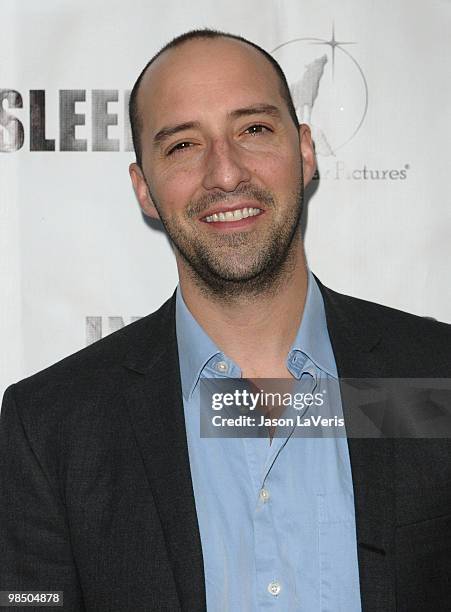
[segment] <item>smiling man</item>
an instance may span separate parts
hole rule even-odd
[[[448,440],[295,437],[293,428],[273,426],[262,436],[200,437],[200,390],[203,380],[280,379],[314,389],[338,389],[338,378],[446,378],[451,372],[450,326],[339,294],[323,286],[307,267],[300,231],[304,189],[315,173],[315,157],[309,127],[299,125],[284,75],[272,57],[256,45],[236,36],[204,29],[183,34],[164,47],[144,68],[130,96],[130,115],[137,162],[129,166],[133,187],[144,213],[162,223],[174,247],[180,282],[174,294],[158,311],[7,390],[2,409],[0,433],[0,591],[64,591],[64,610],[115,611],[249,611],[418,612],[451,610],[451,447]],[[356,418],[344,393],[337,392],[331,406],[335,419],[343,418],[350,433]]]
[[[315,167],[313,148],[308,126],[298,128],[285,80],[263,56],[260,51],[241,41],[223,37],[208,38],[204,32],[201,37],[182,41],[154,59],[139,80],[130,102],[139,127],[134,126],[134,142],[139,151],[139,162],[130,167],[134,188],[144,212],[151,217],[160,218],[175,247],[181,289],[186,301],[197,302],[195,308],[211,310],[210,301],[230,304],[230,314],[241,310],[242,300],[265,294],[272,296],[272,307],[281,308],[285,317],[286,296],[274,299],[279,288],[289,289],[292,296],[305,292],[307,280],[303,251],[299,239],[299,221],[302,208],[303,186],[311,180]]]

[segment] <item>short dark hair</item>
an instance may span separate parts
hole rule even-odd
[[[226,38],[243,42],[258,50],[271,64],[275,70],[280,83],[280,93],[288,108],[290,115],[297,128],[299,123],[290,90],[285,76],[279,64],[269,53],[259,46],[241,36],[207,28],[203,29],[198,29],[189,31],[174,38],[157,52],[144,67],[136,81],[131,92],[129,102],[129,114],[133,145],[135,152],[137,165],[141,166],[142,158],[142,153],[140,135],[140,131],[142,128],[142,123],[140,119],[137,101],[140,83],[145,73],[149,67],[161,54],[170,49],[175,48],[190,40],[201,39],[207,39]]]

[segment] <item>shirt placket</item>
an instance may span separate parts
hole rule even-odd
[[[254,514],[254,546],[256,577],[256,598],[259,610],[274,610],[288,612],[295,599],[295,585],[288,580],[278,553],[277,531],[274,521],[278,513],[278,505],[283,505],[284,501],[273,498],[271,482],[275,479],[286,479],[286,475],[279,470],[277,460],[284,447],[289,441],[296,427],[286,427],[283,431],[283,438],[277,430],[270,445],[269,437],[264,439],[243,439],[252,480],[256,491],[256,502]],[[298,391],[302,388],[303,392],[311,392],[316,384],[316,378],[315,367],[310,367],[304,359],[297,368],[293,368],[292,373],[297,380],[292,392]],[[305,370],[307,377],[301,377]]]

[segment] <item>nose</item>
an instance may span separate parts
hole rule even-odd
[[[206,161],[206,168],[203,183],[204,188],[208,190],[217,189],[227,192],[232,192],[241,184],[250,180],[250,174],[239,151],[233,144],[225,140],[221,140],[211,144]]]

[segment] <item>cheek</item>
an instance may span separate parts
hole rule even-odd
[[[183,209],[186,205],[195,195],[198,183],[194,173],[186,170],[175,170],[158,173],[158,170],[153,172],[153,179],[152,183],[154,196],[167,213],[171,211]]]
[[[268,186],[272,186],[274,190],[290,191],[294,185],[298,183],[300,179],[301,167],[301,162],[299,158],[294,156],[280,155],[267,156],[255,168],[255,175],[260,177]]]

